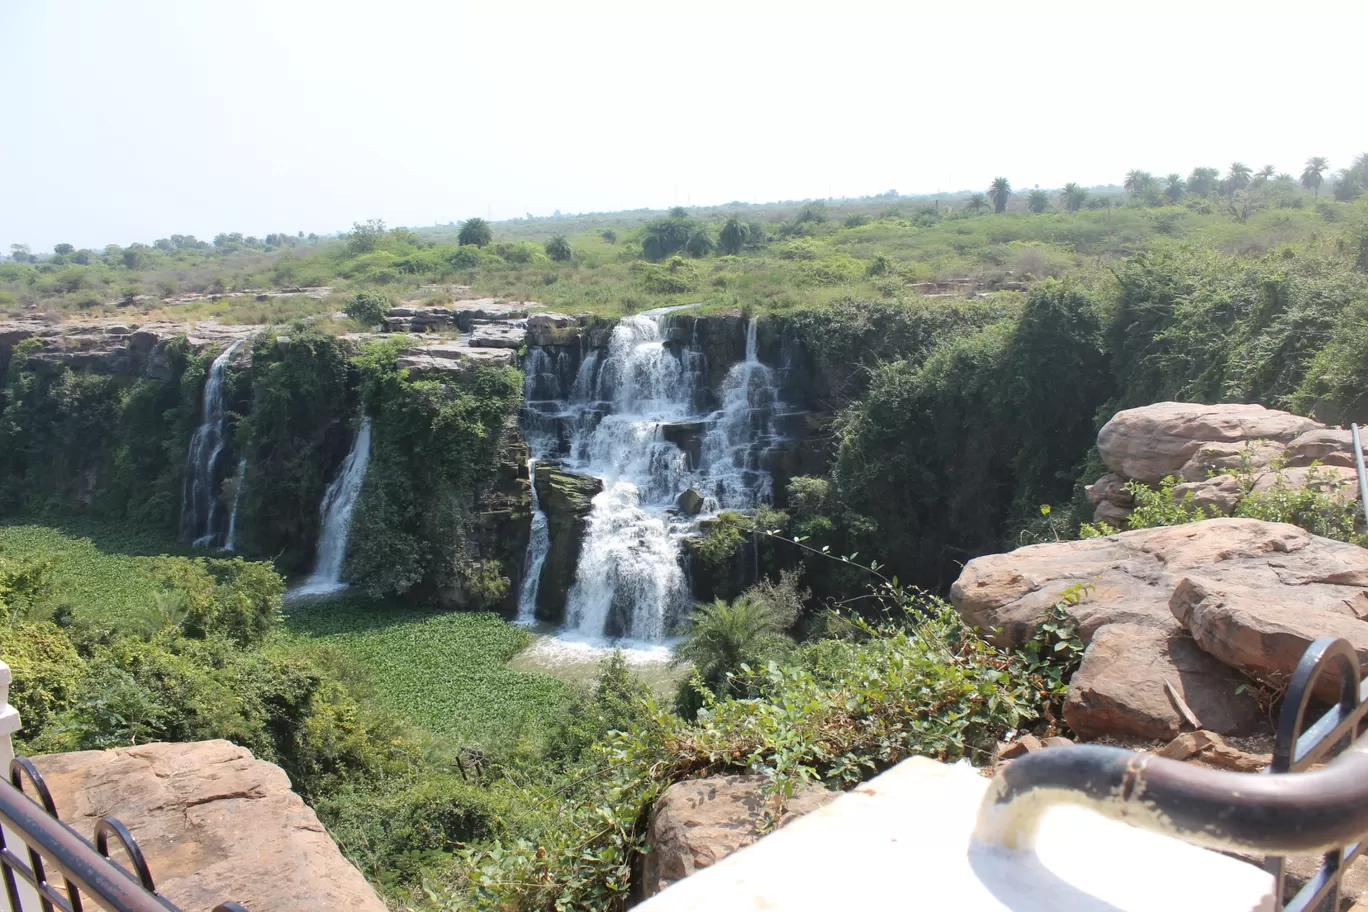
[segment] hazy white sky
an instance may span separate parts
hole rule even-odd
[[[0,0],[0,253],[17,241],[45,251],[58,241],[96,247],[186,233],[332,232],[368,217],[413,226],[466,218],[814,197],[979,188],[1001,173],[1019,187],[1118,182],[1129,167],[1165,173],[1238,160],[1297,172],[1308,155],[1326,155],[1337,168],[1368,147],[1361,102],[1361,46],[1368,20],[1364,0],[1287,3],[943,0],[939,2],[697,0],[652,6],[641,2],[253,0]]]

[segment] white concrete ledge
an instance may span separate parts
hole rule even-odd
[[[757,843],[673,885],[639,907],[644,912],[736,912],[862,909],[962,909],[980,912],[1168,912],[1195,908],[1208,912],[1274,912],[1273,877],[1254,866],[1159,835],[1144,832],[1073,806],[1049,810],[1041,826],[1037,852],[1022,853],[987,849],[971,840],[979,808],[989,781],[974,770],[915,757]]]

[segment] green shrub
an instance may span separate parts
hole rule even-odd
[[[19,736],[25,740],[31,740],[71,707],[85,675],[85,663],[62,629],[50,622],[8,624],[0,625],[0,658],[10,666],[12,676],[9,701],[19,712],[23,727]]]
[[[702,536],[691,544],[690,551],[698,559],[707,564],[715,565],[722,564],[730,560],[745,539],[743,533],[749,530],[751,524],[743,514],[727,511],[718,515]]]
[[[374,292],[363,291],[352,296],[348,301],[344,309],[347,315],[365,326],[372,327],[382,324],[389,312],[390,306],[389,300],[384,296]]]

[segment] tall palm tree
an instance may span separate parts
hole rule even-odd
[[[1253,178],[1254,183],[1261,184],[1272,180],[1276,174],[1276,167],[1270,164],[1265,166],[1258,171],[1254,173]]]
[[[1149,172],[1137,169],[1133,169],[1127,173],[1122,187],[1133,197],[1139,195],[1154,184],[1154,176]]]
[[[1050,202],[1049,196],[1047,192],[1039,189],[1033,189],[1029,191],[1028,200],[1028,207],[1031,212],[1036,213],[1043,213],[1049,208]]]
[[[1082,207],[1087,197],[1087,191],[1076,183],[1070,182],[1063,187],[1060,196],[1061,201],[1069,213],[1075,213]]]
[[[736,255],[740,253],[746,242],[748,234],[748,227],[737,214],[732,214],[727,217],[719,231],[718,240],[718,250],[724,255]]]
[[[1007,177],[996,177],[990,185],[988,195],[992,201],[995,213],[1001,213],[1005,212],[1008,200],[1013,191]]]
[[[1317,156],[1308,159],[1301,177],[1302,186],[1308,189],[1313,189],[1317,200],[1319,191],[1323,181],[1323,172],[1329,168],[1329,163],[1327,157]]]
[[[975,213],[981,212],[987,206],[987,199],[985,195],[981,193],[974,193],[966,201],[964,210]]]
[[[549,258],[555,261],[567,261],[571,259],[572,249],[565,235],[557,234],[547,241],[544,246],[545,251]]]
[[[1226,178],[1226,187],[1230,194],[1248,187],[1251,178],[1252,168],[1238,161],[1231,164]]]
[[[1190,194],[1208,198],[1215,189],[1219,173],[1218,169],[1209,167],[1198,167],[1193,169],[1187,180],[1187,189]]]
[[[1164,192],[1167,198],[1172,202],[1176,203],[1184,194],[1186,190],[1186,183],[1180,174],[1176,173],[1170,173],[1163,179],[1165,186]]]
[[[492,239],[492,230],[484,218],[473,217],[460,223],[458,238],[458,245],[472,245],[483,247],[489,244]]]

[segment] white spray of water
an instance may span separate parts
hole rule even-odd
[[[353,446],[334,481],[329,485],[320,507],[321,531],[317,545],[315,569],[305,583],[291,593],[291,597],[326,594],[346,588],[340,577],[349,539],[351,515],[364,480],[370,452],[371,438],[371,419],[364,417]]]
[[[517,622],[524,625],[534,623],[536,618],[536,602],[539,589],[540,575],[550,548],[550,540],[547,516],[541,509],[535,482],[536,457],[528,459],[528,473],[532,483],[530,492],[532,512],[531,531],[526,555],[523,580],[519,595]]]
[[[212,547],[218,539],[218,461],[225,444],[226,424],[223,389],[228,361],[245,340],[236,340],[212,361],[202,396],[202,421],[192,436],[187,456],[179,536],[180,542],[199,547]]]
[[[243,490],[247,465],[247,460],[244,456],[239,463],[236,478],[233,501],[227,532],[223,549],[230,552],[235,550],[235,542],[238,508]]]

